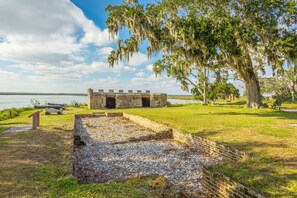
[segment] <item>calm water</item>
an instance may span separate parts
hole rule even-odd
[[[87,96],[73,96],[53,95],[0,95],[0,110],[6,109],[9,108],[32,107],[33,106],[31,103],[31,99],[35,99],[39,101],[41,105],[43,105],[47,103],[51,103],[72,104],[74,100],[75,101],[79,103],[83,104],[87,103]],[[172,104],[182,104],[199,103],[198,101],[192,100],[186,100],[168,99],[168,101]]]
[[[201,103],[201,101],[193,100],[184,100],[172,99],[168,99],[168,103],[169,102],[172,104],[196,104]]]
[[[31,99],[35,99],[39,101],[41,105],[43,105],[47,103],[51,103],[72,104],[74,100],[75,101],[79,103],[87,103],[87,97],[85,96],[73,96],[53,95],[0,95],[0,110],[11,108],[30,107],[34,106],[31,104]]]

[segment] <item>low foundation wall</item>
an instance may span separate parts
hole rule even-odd
[[[266,198],[266,196],[261,194],[258,192],[252,189],[232,180],[228,177],[219,173],[211,171],[206,167],[203,168],[202,178],[203,176],[202,184],[205,189],[209,193],[211,197],[218,198]]]
[[[133,115],[124,113],[123,116],[128,119],[135,123],[139,124],[139,125],[152,130],[156,132],[171,132],[172,130],[172,129],[166,126],[155,122],[148,119],[144,118],[140,116]]]
[[[162,134],[166,134],[166,138],[172,138],[175,140],[190,146],[199,147],[201,151],[213,156],[221,156],[226,161],[230,161],[235,163],[240,160],[244,160],[248,157],[246,153],[229,147],[221,143],[219,143],[194,135],[175,129],[169,127],[139,116],[123,113],[106,113],[105,116],[109,117],[118,116],[122,116],[139,125],[152,130],[158,132]],[[202,184],[205,189],[212,197],[223,198],[267,198],[260,193],[237,182],[236,182],[225,176],[216,172],[211,171],[207,167],[203,167],[203,178]],[[96,116],[91,114],[89,115],[77,115],[76,117],[92,117]]]
[[[245,159],[247,156],[244,152],[234,149],[231,148],[221,143],[217,143],[201,137],[180,131],[181,130],[172,129],[169,127],[155,122],[143,117],[124,113],[123,116],[128,119],[146,128],[148,128],[154,131],[158,132],[171,131],[172,133],[172,137],[176,140],[183,143],[193,146],[196,146],[203,150],[202,151],[207,153],[213,156],[222,156],[225,160],[236,161]]]
[[[202,151],[207,153],[213,156],[220,156],[224,158],[224,160],[235,161],[243,160],[247,158],[247,154],[243,152],[236,149],[230,148],[230,147],[223,144],[208,140],[208,139],[200,137],[199,136],[186,133],[179,130],[173,129],[173,138],[181,142],[185,143],[189,145],[196,146],[197,144]]]

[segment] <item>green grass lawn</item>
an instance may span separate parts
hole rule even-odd
[[[244,104],[240,101],[236,103],[213,106],[189,105],[164,108],[114,110],[143,116],[158,122],[216,141],[225,143],[233,147],[249,153],[251,157],[246,161],[235,164],[222,164],[212,168],[248,186],[251,186],[273,197],[297,197],[297,127],[289,126],[290,123],[297,123],[297,113],[284,112],[267,109],[253,110],[243,108]],[[73,127],[73,115],[79,113],[86,113],[91,112],[84,108],[78,109],[70,108],[61,116],[41,116],[41,130],[12,134],[4,134],[0,132],[0,155],[4,156],[0,165],[0,196],[21,196],[25,195],[34,196],[77,196],[81,195],[115,197],[121,195],[125,197],[136,197],[159,196],[167,190],[164,186],[148,191],[154,178],[143,179],[137,178],[123,182],[115,182],[111,184],[83,185],[78,185],[71,175],[71,131]],[[0,122],[0,131],[16,125],[23,125],[31,122],[26,116],[34,111],[25,111],[15,118]]]

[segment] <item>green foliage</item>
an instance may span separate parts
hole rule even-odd
[[[297,94],[296,89],[297,91],[297,73],[296,66],[295,68],[291,68],[286,70],[284,70],[283,74],[279,74],[275,76],[268,78],[263,78],[261,82],[262,86],[262,92],[263,94],[267,94],[271,96],[276,100],[273,105],[274,106],[271,106],[276,108],[280,107],[282,103],[286,102],[290,102],[295,103],[295,99]]]
[[[7,109],[0,111],[0,121],[6,120],[12,118],[19,116],[20,113],[24,111],[30,110],[33,108],[21,108],[15,109],[17,108],[13,108],[11,109]]]
[[[235,98],[239,98],[240,96],[239,90],[231,83],[223,82],[216,82],[208,84],[208,88],[206,94],[207,99],[213,101],[215,101],[220,98],[221,99],[228,99],[232,100]],[[191,91],[192,93],[195,97],[195,99],[200,100],[204,99],[203,98],[203,96],[198,92],[196,88],[192,88]]]
[[[128,60],[135,53],[139,51],[139,47],[144,41],[148,41],[147,53],[149,58],[154,53],[163,51],[163,58],[155,64],[154,71],[158,74],[166,70],[168,75],[180,80],[185,89],[189,83],[189,76],[193,70],[198,72],[194,75],[200,75],[205,67],[212,69],[222,67],[231,69],[237,72],[238,76],[244,80],[246,86],[254,86],[248,89],[248,100],[257,100],[260,96],[259,85],[257,71],[265,72],[264,65],[270,65],[273,70],[277,69],[282,70],[285,60],[296,62],[296,45],[293,44],[296,39],[294,28],[296,16],[296,1],[289,0],[277,1],[259,0],[255,1],[223,0],[217,1],[213,0],[209,1],[191,0],[186,1],[174,0],[161,0],[153,4],[140,5],[138,1],[125,1],[119,6],[107,6],[106,11],[110,14],[106,22],[111,36],[116,36],[121,28],[128,28],[131,34],[130,38],[118,41],[118,48],[109,55],[108,60],[112,66],[124,57]],[[257,103],[258,107],[262,101],[251,101],[247,104]],[[198,91],[200,87],[196,87]]]

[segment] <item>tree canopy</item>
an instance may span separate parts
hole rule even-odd
[[[265,66],[269,65],[274,70],[282,72],[285,59],[296,64],[296,31],[294,27],[297,18],[296,1],[292,0],[210,0],[206,1],[196,0],[161,0],[153,4],[140,5],[137,0],[127,0],[118,6],[110,6],[106,8],[109,16],[106,22],[112,37],[118,34],[120,28],[128,28],[131,34],[130,38],[123,40],[119,40],[117,49],[110,54],[107,61],[112,66],[124,57],[128,60],[135,53],[139,51],[139,47],[144,41],[148,41],[147,53],[149,58],[154,52],[163,52],[163,58],[155,66],[155,71],[160,73],[160,69],[165,69],[175,75],[178,70],[189,72],[194,68],[202,72],[205,67],[214,69],[220,67],[228,68],[235,71],[244,82],[248,96],[247,107],[258,108],[262,105],[261,101],[260,86],[257,71],[265,72]]]

